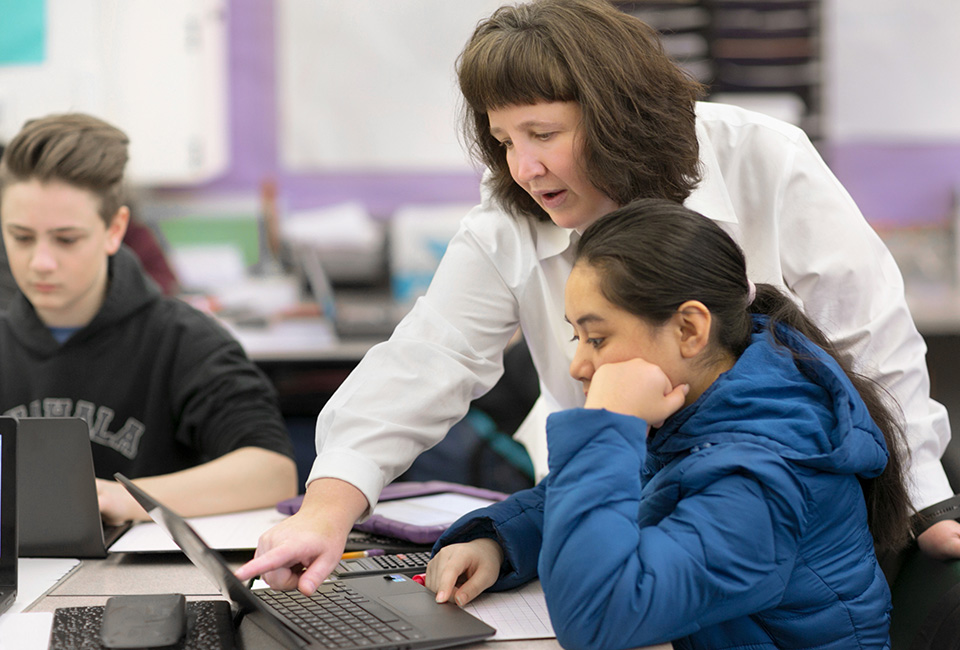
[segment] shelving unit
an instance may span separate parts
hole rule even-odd
[[[620,9],[640,18],[661,32],[667,52],[694,77],[707,86],[710,99],[740,104],[799,124],[814,141],[822,136],[822,81],[820,0],[679,0],[672,2],[617,2]]]

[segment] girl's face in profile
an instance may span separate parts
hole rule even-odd
[[[571,376],[582,383],[585,394],[589,391],[591,380],[596,369],[605,364],[640,358],[661,368],[675,385],[687,379],[679,346],[669,326],[657,327],[608,301],[601,292],[601,276],[595,268],[580,261],[574,267],[567,281],[565,292],[565,318],[573,327],[577,347],[570,369]]]
[[[579,103],[572,102],[544,102],[531,105],[516,105],[488,111],[491,135],[503,145],[507,162],[513,179],[544,209],[556,225],[582,231],[595,221],[618,207],[614,201],[601,192],[589,180],[582,166],[580,137],[581,111]]]

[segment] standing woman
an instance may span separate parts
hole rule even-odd
[[[563,316],[563,292],[580,232],[608,212],[637,198],[671,199],[714,219],[745,251],[750,279],[784,288],[842,352],[860,361],[855,369],[883,384],[901,405],[906,419],[913,504],[919,509],[952,496],[939,459],[950,438],[945,408],[930,399],[924,342],[915,328],[904,297],[902,279],[892,257],[800,128],[732,106],[698,102],[703,90],[667,57],[654,29],[602,0],[539,0],[501,8],[479,24],[458,60],[457,73],[464,100],[464,128],[474,154],[487,168],[479,205],[465,216],[427,291],[387,342],[372,349],[321,412],[317,427],[317,454],[301,512],[262,536],[256,557],[237,572],[240,578],[261,574],[273,586],[312,592],[337,563],[350,527],[373,508],[381,490],[466,413],[471,400],[488,391],[502,374],[502,352],[518,326],[522,329],[542,385],[536,413],[583,406],[582,388],[567,372],[575,349]],[[934,555],[960,556],[960,523],[943,520],[920,535],[921,546]],[[526,442],[540,479],[546,472],[545,430],[540,425]]]

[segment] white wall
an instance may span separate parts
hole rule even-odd
[[[960,2],[956,0],[823,0],[826,137],[833,142],[860,141],[942,142],[960,140]]]
[[[7,142],[28,119],[56,112],[80,111],[92,113],[122,128],[132,138],[128,179],[144,184],[195,183],[222,173],[228,162],[227,93],[226,0],[47,0],[46,55],[42,64],[0,66],[0,138]]]
[[[459,97],[453,63],[479,20],[501,5],[504,0],[311,0],[277,0],[277,62],[280,156],[286,168],[302,172],[333,170],[370,171],[393,170],[418,171],[470,170],[468,159],[457,138],[456,113]]]

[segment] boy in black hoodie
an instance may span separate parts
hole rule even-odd
[[[269,506],[296,493],[296,470],[290,441],[283,424],[273,388],[232,337],[213,320],[179,300],[163,296],[122,241],[130,216],[120,194],[129,140],[119,129],[86,114],[65,114],[29,121],[8,145],[0,162],[0,223],[11,270],[20,290],[0,320],[0,412],[8,415],[80,417],[89,423],[101,512],[107,522],[146,519],[146,514],[111,477],[119,470],[186,517]]]

